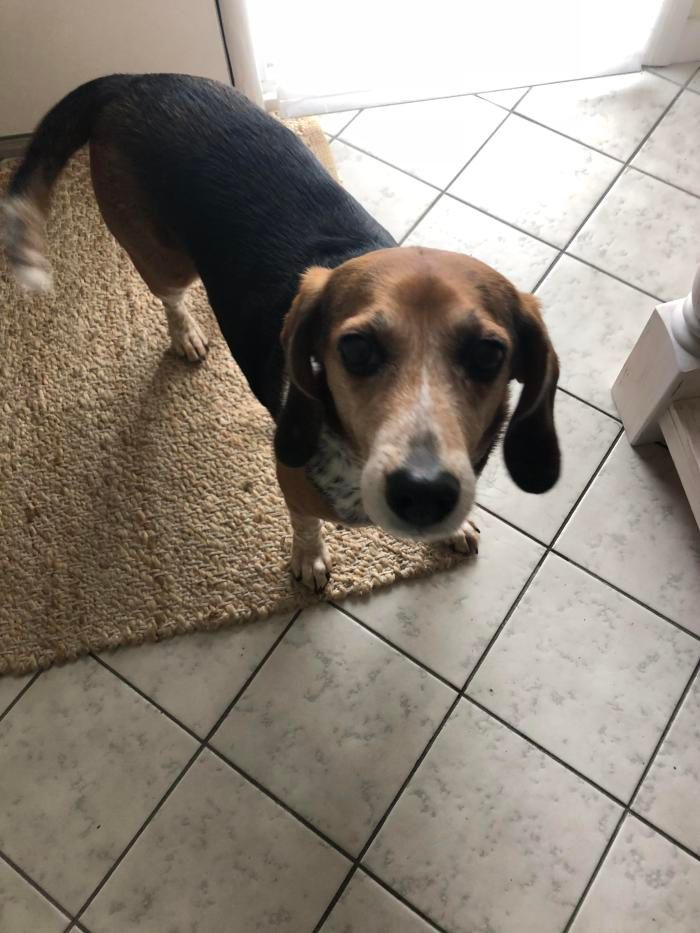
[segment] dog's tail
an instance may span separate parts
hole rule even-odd
[[[74,152],[88,142],[96,118],[107,103],[114,99],[130,81],[132,76],[112,75],[87,82],[70,93],[55,105],[43,118],[36,129],[25,154],[12,178],[5,199],[0,202],[0,219],[2,223],[2,244],[17,281],[27,289],[45,291],[51,287],[52,279],[50,263],[47,258],[44,229],[52,189],[60,173]]]

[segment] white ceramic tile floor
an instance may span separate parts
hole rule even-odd
[[[585,146],[512,113],[449,188],[451,194],[559,247],[564,247],[621,169],[620,163]]]
[[[515,112],[557,130],[622,161],[628,159],[647,133],[661,116],[679,90],[670,83],[648,72],[546,85],[533,88],[515,108]]]
[[[700,538],[666,451],[656,446],[633,452],[622,437],[608,390],[655,301],[684,294],[700,251],[697,121],[700,78],[695,64],[630,75],[322,117],[342,176],[349,189],[399,240],[474,254],[540,297],[562,365],[557,415],[565,461],[561,484],[547,497],[524,496],[512,486],[496,453],[478,490],[481,554],[450,572],[327,609],[248,627],[110,654],[20,680],[0,678],[0,929],[4,933],[61,933],[77,918],[86,933],[322,933],[696,933],[700,926],[699,754]],[[605,191],[636,148],[635,165]],[[583,223],[566,256],[558,253]],[[461,171],[451,193],[439,193]]]
[[[689,91],[683,91],[633,161],[633,166],[672,183],[700,197],[700,95]]]

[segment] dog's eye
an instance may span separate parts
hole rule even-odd
[[[350,333],[341,337],[338,344],[338,348],[341,359],[347,371],[353,375],[362,376],[368,376],[374,374],[380,367],[384,361],[385,356],[382,347],[372,335],[357,333]]]
[[[468,372],[473,378],[485,381],[495,377],[502,365],[505,355],[505,348],[501,342],[492,338],[487,338],[476,341],[470,345],[465,356],[465,361]]]

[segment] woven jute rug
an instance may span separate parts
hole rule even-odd
[[[251,395],[224,342],[200,286],[191,289],[188,304],[211,338],[210,356],[202,366],[192,367],[170,354],[164,314],[102,222],[93,197],[84,153],[71,162],[56,191],[48,229],[49,253],[55,271],[55,292],[49,296],[26,296],[11,282],[6,265],[0,265],[0,673],[24,673],[106,648],[257,619],[311,603],[317,599],[292,580],[288,571],[291,535],[286,512],[274,475],[271,420]],[[332,581],[324,598],[338,599],[449,566],[457,559],[448,552],[394,540],[375,530],[354,531],[329,528],[329,545],[335,562]],[[317,125],[306,121],[293,127],[332,171],[330,151]],[[13,164],[0,162],[0,189],[5,190]]]

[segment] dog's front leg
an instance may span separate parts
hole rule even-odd
[[[296,579],[317,592],[322,591],[326,586],[330,577],[331,563],[329,554],[323,539],[321,519],[290,510],[290,515],[293,532],[291,566],[292,572]]]

